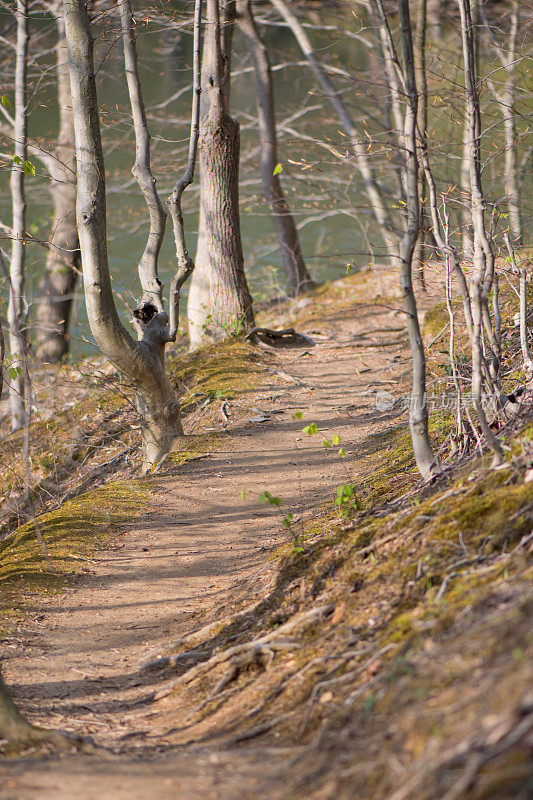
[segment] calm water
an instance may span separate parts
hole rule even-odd
[[[382,247],[350,164],[339,160],[337,154],[346,141],[306,66],[290,32],[282,27],[264,27],[273,62],[283,185],[295,215],[308,268],[318,282],[344,273],[348,264],[363,265],[380,260]],[[97,41],[98,89],[107,172],[109,261],[116,291],[133,307],[138,292],[137,261],[144,247],[147,225],[144,201],[130,173],[134,151],[121,48],[110,20],[100,27]],[[153,167],[163,199],[184,167],[189,124],[191,35],[154,24],[143,28],[138,40],[142,83],[152,136]],[[285,279],[280,269],[278,240],[263,199],[259,176],[254,82],[250,62],[240,35],[236,33],[230,111],[240,120],[242,132],[241,221],[247,276],[256,300],[284,292]],[[373,82],[335,79],[355,118],[372,131],[379,130],[379,113],[372,95],[380,75],[375,53],[359,40],[323,30],[311,33],[322,57],[337,67],[347,69],[356,78],[368,77],[365,70],[374,64]],[[57,124],[53,80],[53,54],[43,56],[32,70],[30,134],[54,137]],[[29,231],[46,240],[50,211],[46,177],[38,165],[38,176],[27,180]],[[198,187],[196,182],[185,195],[187,241],[192,254],[195,250],[197,219]],[[456,132],[450,141],[454,117],[434,104],[431,114],[440,136],[444,134],[453,159],[459,152]],[[28,248],[28,295],[30,299],[44,263],[45,250],[35,244]],[[77,304],[75,336],[77,353],[88,352],[89,335],[81,299]],[[170,224],[160,259],[160,275],[166,284],[173,270],[174,251]],[[9,224],[8,169],[0,171],[0,220]],[[41,48],[54,45],[49,21],[35,20],[31,23]],[[313,22],[358,30],[359,20],[328,13]],[[449,74],[457,78],[457,60],[450,59]],[[453,174],[455,167],[452,160],[442,167]],[[376,160],[387,164],[386,150]],[[119,304],[119,310],[127,317],[126,305]],[[169,103],[167,99],[180,92],[181,96]],[[333,153],[315,141],[329,144]]]

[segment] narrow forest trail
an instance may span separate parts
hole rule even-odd
[[[138,673],[141,660],[192,628],[213,622],[238,585],[263,592],[269,569],[275,578],[275,568],[268,563],[270,549],[286,541],[279,510],[259,503],[259,494],[266,490],[283,498],[282,512],[309,517],[317,506],[333,496],[337,486],[365,473],[365,439],[406,419],[397,412],[376,412],[375,393],[379,388],[394,391],[400,374],[407,366],[405,334],[401,330],[401,318],[388,307],[361,303],[359,307],[309,326],[317,346],[277,352],[263,382],[245,401],[254,411],[232,422],[233,411],[220,447],[205,457],[186,463],[170,476],[163,469],[152,481],[151,506],[142,518],[117,535],[109,548],[98,552],[91,566],[63,596],[44,601],[19,629],[20,646],[9,651],[3,667],[15,699],[32,721],[92,736],[103,749],[94,755],[80,754],[21,759],[0,764],[0,800],[118,798],[283,798],[281,779],[290,762],[291,748],[261,748],[259,742],[233,749],[211,736],[203,739],[201,728],[189,737],[186,728],[180,744],[168,744],[166,731],[181,722],[164,713],[164,704],[147,704],[140,701],[160,678]],[[306,437],[301,429],[313,421],[328,439],[339,435],[347,457],[321,447],[322,436]],[[303,420],[293,417],[298,410],[304,413]]]

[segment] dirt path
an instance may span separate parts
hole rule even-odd
[[[161,473],[153,490],[153,508],[139,521],[118,536],[111,547],[97,555],[91,572],[81,576],[65,595],[43,604],[20,631],[25,648],[8,652],[4,672],[18,703],[33,721],[88,734],[107,749],[95,756],[73,755],[0,764],[0,800],[91,798],[158,798],[163,795],[179,798],[280,798],[284,794],[278,779],[289,762],[292,749],[252,746],[233,749],[204,740],[174,746],[165,741],[168,719],[138,701],[147,693],[146,679],[138,674],[140,660],[192,628],[217,619],[218,609],[231,595],[237,582],[251,586],[260,574],[264,586],[266,557],[270,548],[286,540],[277,510],[259,504],[258,495],[266,489],[283,498],[283,513],[308,514],[351,475],[365,473],[362,445],[368,435],[390,425],[391,415],[375,413],[375,389],[394,389],[396,377],[403,366],[405,341],[402,334],[392,347],[386,329],[398,331],[399,323],[387,308],[365,307],[357,317],[319,322],[316,347],[306,353],[296,349],[276,355],[275,372],[265,373],[265,383],[246,402],[255,408],[243,421],[229,423],[222,449],[184,466],[170,478]],[[328,437],[339,436],[347,453],[345,460],[319,446],[322,437],[304,437],[301,427],[314,421]],[[304,420],[294,420],[294,411],[304,411]],[[358,336],[373,331],[370,340]]]

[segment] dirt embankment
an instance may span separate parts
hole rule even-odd
[[[405,411],[409,364],[405,330],[393,295],[376,297],[376,278],[369,271],[323,287],[290,311],[289,318],[316,342],[314,347],[271,351],[239,343],[173,364],[176,385],[186,386],[188,440],[183,451],[167,459],[153,477],[130,482],[136,463],[121,463],[120,484],[106,482],[114,475],[112,451],[102,461],[103,501],[90,517],[98,494],[81,495],[38,523],[53,563],[32,552],[33,593],[29,592],[16,557],[2,585],[11,589],[3,650],[5,675],[21,708],[33,721],[92,736],[97,747],[93,754],[38,752],[0,760],[0,798],[158,798],[162,793],[177,798],[368,798],[525,799],[530,791],[533,700],[531,693],[531,566],[533,515],[533,429],[530,397],[525,396],[518,416],[503,432],[510,451],[503,469],[490,470],[489,459],[472,451],[432,486],[421,487],[411,457]],[[434,397],[442,393],[445,371],[434,311],[429,317],[430,367]],[[440,407],[433,416],[433,435],[444,459],[449,449],[450,411]],[[32,526],[5,540],[13,554],[18,536],[36,542]],[[65,573],[77,568],[79,573],[67,591],[59,589]],[[274,327],[287,320],[287,308],[267,320]],[[126,425],[115,447],[130,447]],[[123,426],[128,410],[116,409]]]

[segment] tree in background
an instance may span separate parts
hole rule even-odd
[[[49,249],[44,272],[40,283],[35,320],[35,351],[38,359],[52,363],[60,362],[69,349],[71,315],[80,269],[79,243],[76,222],[76,172],[73,111],[64,32],[64,24],[61,13],[61,1],[50,6],[57,25],[57,42],[56,65],[59,124],[58,135],[53,151],[49,154],[38,149],[36,155],[43,160],[50,176],[50,189],[53,207],[52,223],[49,238]]]
[[[260,171],[266,200],[270,205],[273,218],[278,229],[283,264],[287,277],[289,295],[294,296],[313,287],[313,282],[306,268],[296,227],[282,188],[279,173],[277,136],[273,85],[268,51],[261,40],[253,14],[252,0],[237,0],[238,26],[245,39],[253,62],[260,141]]]
[[[12,212],[9,307],[8,312],[10,351],[10,368],[9,391],[12,430],[17,430],[23,427],[26,421],[26,384],[24,378],[24,361],[27,344],[27,323],[26,314],[27,308],[24,293],[26,246],[26,217],[25,176],[28,169],[27,154],[27,61],[29,36],[28,29],[28,0],[17,0],[15,15],[16,19],[16,50],[13,136],[14,140],[14,153],[10,181]]]
[[[219,0],[207,0],[207,13],[202,72],[202,93],[199,144],[200,188],[200,218],[196,264],[189,292],[188,313],[190,346],[194,348],[206,342],[219,340],[253,325],[254,319],[252,300],[245,275],[240,226],[239,191],[240,125],[228,113],[229,68],[231,53],[222,49],[222,41],[227,45],[233,37],[221,34]]]

